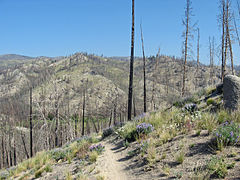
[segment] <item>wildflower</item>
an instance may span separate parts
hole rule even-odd
[[[230,133],[231,138],[232,137],[233,137],[234,134],[232,130]]]
[[[239,138],[239,137],[238,135],[235,141],[235,143],[237,143]]]
[[[105,147],[101,144],[97,144],[99,145],[91,145],[89,148],[90,151],[93,151],[102,152],[104,148]]]
[[[146,134],[151,132],[155,129],[154,128],[151,124],[147,123],[142,123],[138,125],[137,126],[136,128],[138,133],[140,134],[143,133],[141,134]]]

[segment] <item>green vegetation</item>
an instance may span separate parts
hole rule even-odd
[[[37,178],[41,177],[44,172],[48,173],[53,171],[52,165],[58,163],[60,163],[66,161],[71,164],[73,158],[79,158],[85,161],[88,161],[92,163],[96,162],[98,155],[103,151],[104,147],[102,145],[99,149],[92,151],[90,148],[91,143],[94,142],[98,142],[98,141],[94,136],[90,138],[85,137],[77,140],[72,143],[65,146],[61,148],[54,149],[48,152],[45,151],[37,153],[36,156],[30,159],[24,161],[17,166],[16,169],[12,170],[9,175],[6,176],[8,177],[1,177],[1,179],[10,178],[15,178],[20,177],[20,179],[23,179],[30,176],[35,176],[33,177]],[[66,179],[72,179],[71,173],[67,173],[66,175]]]
[[[240,125],[236,123],[233,122],[229,123],[228,121],[224,123],[217,128],[214,134],[215,139],[217,146],[218,149],[221,150],[226,146],[229,145],[234,145],[238,143],[239,142],[240,132]]]
[[[208,106],[211,105],[215,105],[216,103],[214,99],[212,98],[208,98],[206,102]]]
[[[227,163],[225,162],[224,158],[212,157],[210,161],[207,164],[207,168],[209,171],[212,177],[222,178],[226,177],[226,176],[228,173],[227,167],[228,167]]]
[[[175,159],[176,157],[176,162],[180,164],[182,164],[183,163],[185,158],[185,154],[184,150],[182,150],[176,155]]]

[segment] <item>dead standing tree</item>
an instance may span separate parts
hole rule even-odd
[[[185,20],[183,20],[183,24],[185,28],[184,34],[183,35],[185,39],[184,42],[184,60],[183,73],[183,77],[182,92],[182,96],[186,95],[185,94],[185,90],[186,76],[186,70],[188,54],[189,44],[189,38],[191,35],[191,33],[190,32],[193,27],[191,25],[191,19],[192,13],[191,0],[187,0],[187,3],[185,13]]]
[[[152,91],[151,104],[151,108],[154,112],[156,110],[155,95],[156,88],[157,78],[158,62],[160,58],[160,49],[159,47],[158,51],[157,55],[156,55],[154,67],[153,74],[153,80]]]
[[[88,80],[87,78],[86,82],[83,92],[83,98],[82,113],[82,136],[84,136],[85,128],[85,112],[86,100],[86,96],[88,84]]]
[[[231,1],[229,0],[220,0],[220,7],[221,11],[220,16],[220,20],[222,28],[222,77],[222,82],[226,74],[226,68],[228,56],[228,52],[230,54],[231,64],[232,74],[234,75],[233,55],[232,45],[231,34],[232,28],[231,30],[232,15],[230,7],[231,7]]]
[[[234,69],[233,60],[233,56],[232,43],[230,31],[231,31],[230,26],[231,26],[230,23],[231,25],[232,16],[230,11],[230,7],[231,3],[230,0],[227,0],[226,3],[226,21],[225,19],[226,26],[225,24],[226,30],[226,43],[229,43],[226,45],[229,49],[230,57],[231,61],[232,73],[233,76],[234,74]]]
[[[134,58],[134,13],[135,15],[134,10],[134,4],[135,4],[134,0],[132,0],[132,25],[131,42],[131,49],[130,66],[129,82],[129,86],[128,101],[128,120],[131,120],[132,108],[133,86],[133,74]]]
[[[198,74],[200,63],[200,30],[201,29],[197,28],[198,39],[197,42],[197,72]]]
[[[221,49],[222,57],[222,66],[221,71],[222,71],[221,75],[221,79],[222,83],[225,75],[225,57],[224,53],[225,43],[225,0],[220,0],[221,2],[220,1],[221,6],[220,7],[221,11],[220,16],[220,20],[222,28],[222,43],[221,41],[222,45]]]
[[[29,117],[29,125],[30,127],[29,126],[30,130],[30,157],[33,157],[33,131],[32,116],[32,87],[30,87],[30,110],[29,114],[30,112]]]
[[[214,46],[215,42],[214,41],[214,36],[211,41],[211,37],[209,37],[209,50],[210,64],[210,85],[213,85],[214,68]]]
[[[197,65],[196,78],[195,87],[195,91],[197,89],[199,85],[198,78],[200,63],[200,30],[201,29],[197,28],[197,38],[198,36],[197,41]]]
[[[143,33],[142,28],[142,24],[140,24],[141,34],[142,47],[143,57],[143,71],[144,85],[144,89],[143,87],[144,93],[144,111],[146,114],[147,109],[146,100],[147,99],[146,94],[146,61],[145,57],[144,44]]]

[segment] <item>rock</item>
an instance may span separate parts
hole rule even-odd
[[[237,110],[240,103],[240,78],[236,76],[232,75],[226,75],[223,82],[223,93],[224,107],[227,109],[232,111]]]

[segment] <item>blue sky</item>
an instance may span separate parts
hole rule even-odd
[[[131,10],[131,0],[0,0],[0,54],[12,53],[33,56],[56,56],[69,55],[78,52],[85,52],[108,56],[130,56],[130,50]],[[182,22],[186,0],[136,0],[136,23],[135,56],[141,56],[140,25],[142,21],[145,44],[145,50],[147,55],[155,55],[160,46],[162,54],[170,55],[181,56],[181,46],[183,39],[181,36],[184,29]],[[192,22],[197,22],[200,28],[201,40],[200,61],[207,64],[209,60],[208,40],[209,36],[215,36],[216,44],[220,45],[220,32],[217,21],[218,9],[218,0],[192,0],[193,14]],[[240,57],[240,49],[236,42],[234,49],[235,59]],[[193,58],[196,56],[196,43],[192,42]],[[214,63],[218,64],[217,56]],[[235,60],[236,65],[240,63]],[[197,39],[195,35],[194,42]]]

